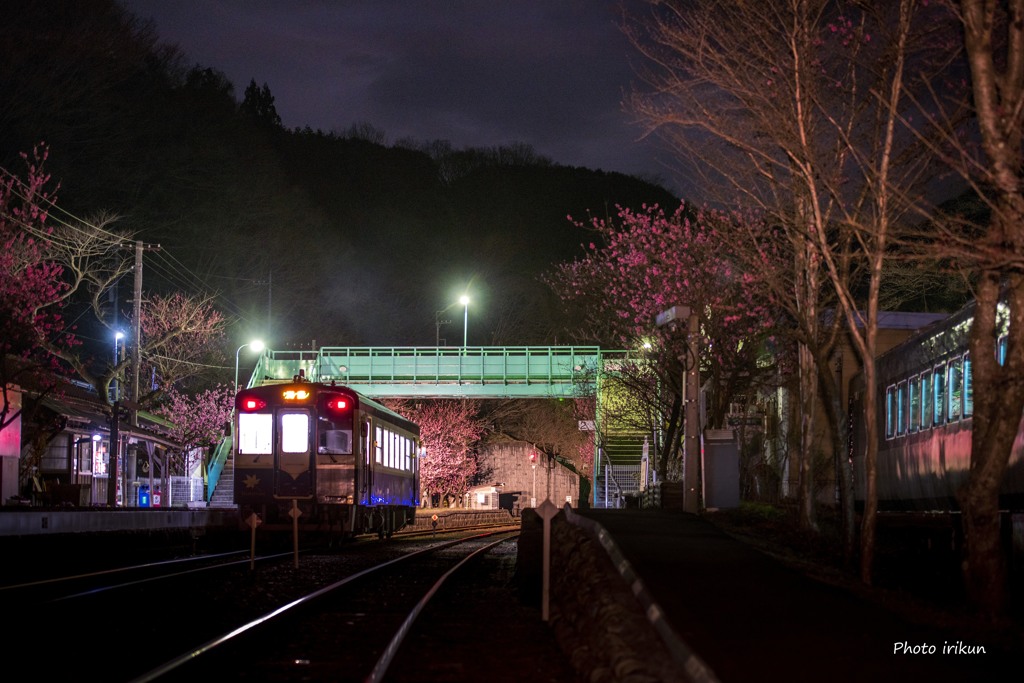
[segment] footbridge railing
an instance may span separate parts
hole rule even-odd
[[[599,347],[324,347],[317,351],[267,351],[260,358],[249,385],[289,381],[301,372],[308,380],[344,384],[368,396],[381,397],[475,397],[479,398],[568,397],[593,394],[596,375],[603,355]]]

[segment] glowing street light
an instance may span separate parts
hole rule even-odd
[[[466,295],[462,295],[459,299],[459,303],[464,306],[464,340],[463,347],[465,348],[467,345],[468,317],[468,305],[470,302],[470,298]]]
[[[237,395],[238,388],[239,354],[242,349],[249,346],[254,352],[258,353],[264,349],[264,343],[260,340],[254,340],[246,344],[241,345],[236,351],[235,375],[234,386],[234,390]]]
[[[121,331],[116,331],[114,337],[114,345],[113,362],[115,367],[117,366],[120,360],[119,348],[123,343],[125,337],[125,333]],[[115,401],[119,398],[119,387],[116,374],[115,374],[112,380],[113,397]]]

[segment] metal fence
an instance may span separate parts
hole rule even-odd
[[[170,476],[170,494],[167,502],[167,506],[172,506],[185,507],[192,503],[205,503],[204,492],[204,487],[202,478],[178,476]]]

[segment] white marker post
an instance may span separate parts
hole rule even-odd
[[[258,515],[253,513],[246,519],[247,523],[251,528],[251,547],[250,566],[250,570],[254,569],[255,548],[256,542],[256,528],[260,525],[261,521]]]
[[[546,498],[536,510],[543,520],[544,527],[543,548],[543,573],[542,596],[542,621],[548,622],[549,616],[550,572],[551,520],[558,514],[559,508]]]
[[[292,499],[292,506],[289,514],[293,520],[293,542],[294,566],[297,570],[299,563],[298,558],[299,552],[298,545],[298,520],[302,513],[298,507],[296,499]]]

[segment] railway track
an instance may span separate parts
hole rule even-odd
[[[517,525],[489,532],[482,530],[402,534],[382,543],[367,537],[330,551],[312,550],[303,553],[298,568],[292,565],[292,552],[270,553],[251,564],[247,550],[186,559],[76,573],[0,586],[0,600],[12,607],[5,652],[18,653],[14,670],[44,681],[83,678],[87,669],[110,681],[192,679],[212,673],[226,673],[236,680],[365,680],[419,598],[466,552],[458,548],[500,541],[491,554],[490,584],[503,600],[515,565]],[[159,668],[239,629],[253,632],[246,637],[248,644],[218,645],[210,650],[235,653],[191,657],[191,674],[176,673],[180,667]],[[319,642],[324,649],[304,656],[274,649],[289,640],[310,648]],[[434,590],[449,607],[454,599],[449,588]],[[323,667],[344,673],[320,678],[316,671]],[[408,680],[433,681],[419,672]],[[318,617],[319,605],[336,604]],[[419,627],[412,621],[404,630],[414,634]],[[427,626],[440,623],[436,611]],[[523,621],[538,625],[533,614]],[[440,615],[451,613],[442,604]],[[410,649],[394,646],[397,653]]]
[[[186,651],[135,679],[139,683],[156,680],[183,681],[214,672],[229,675],[235,680],[272,681],[323,680],[383,681],[397,658],[417,659],[416,652],[404,652],[403,643],[428,603],[440,593],[446,581],[472,581],[459,575],[478,556],[504,544],[512,547],[519,531],[509,529],[432,543],[392,559],[385,560],[301,596],[257,618],[243,622],[199,646]]]

